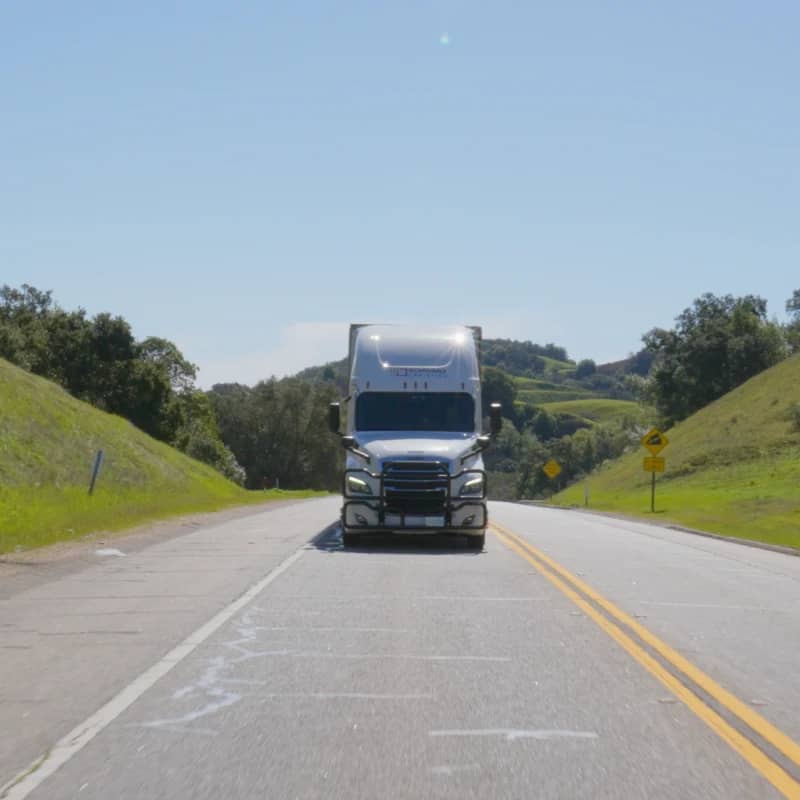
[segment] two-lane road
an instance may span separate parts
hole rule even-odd
[[[173,616],[139,615],[131,628],[148,634],[128,668],[98,647],[87,648],[85,674],[73,666],[37,698],[12,697],[13,722],[28,750],[18,754],[6,733],[4,769],[21,770],[36,742],[45,758],[6,794],[11,798],[290,798],[550,797],[749,798],[800,796],[800,559],[643,525],[570,512],[496,503],[490,509],[496,526],[483,553],[470,552],[460,540],[374,540],[355,550],[343,550],[335,526],[304,545],[337,516],[338,500],[332,498],[277,510],[231,524],[226,534],[199,531],[116,562],[114,580],[144,579],[143,567],[182,577],[159,588],[178,597],[204,593],[202,613]],[[123,630],[134,600],[93,607],[96,630]],[[35,630],[36,605],[22,593],[0,604],[4,624],[13,610],[27,609],[26,630]],[[106,658],[109,673],[94,701],[87,683]],[[37,587],[42,596],[65,596],[62,582]],[[29,635],[32,665],[40,648],[54,644]],[[215,562],[231,573],[218,585],[210,577]],[[67,704],[58,691],[83,699]],[[229,553],[220,561],[221,540]],[[99,591],[91,580],[85,594]]]

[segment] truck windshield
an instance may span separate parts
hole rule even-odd
[[[373,392],[360,394],[356,404],[356,431],[426,431],[449,432],[473,432],[475,428],[473,397],[465,393],[410,393]]]

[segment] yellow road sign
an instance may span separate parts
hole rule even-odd
[[[665,472],[665,459],[662,457],[645,457],[643,461],[643,470],[649,472]]]
[[[652,428],[642,439],[641,442],[644,447],[649,450],[652,455],[657,456],[669,443],[669,441],[665,434],[656,428]]]
[[[543,470],[547,476],[551,479],[555,478],[561,473],[562,469],[559,463],[553,459],[551,459],[544,465]]]

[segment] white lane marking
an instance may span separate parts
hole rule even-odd
[[[408,654],[352,653],[308,652],[283,650],[254,652],[252,657],[262,657],[266,656],[300,658],[339,659],[388,659],[434,661],[466,661],[489,662],[509,662],[513,659],[509,657],[462,655],[430,655]]]
[[[791,613],[791,609],[776,609],[765,607],[741,605],[736,605],[705,603],[658,601],[640,601],[641,604],[646,605],[666,607],[691,608],[721,610],[738,610],[777,613]]]
[[[469,764],[441,765],[432,767],[429,771],[435,775],[451,776],[460,772],[468,772],[480,770],[480,765],[476,763],[471,763]]]
[[[22,773],[0,788],[0,797],[4,800],[22,800],[69,760],[158,681],[226,623],[270,584],[300,559],[305,551],[304,547],[295,552],[240,596],[194,632],[143,673],[91,716],[59,740],[48,753],[38,759]]]
[[[406,628],[374,627],[358,627],[336,626],[317,627],[311,626],[284,626],[274,627],[258,626],[255,630],[272,632],[279,631],[318,632],[375,632],[402,633],[411,632],[412,629]]]
[[[120,550],[116,548],[100,548],[95,550],[95,554],[99,556],[106,557],[114,556],[119,557],[124,557],[127,555]]]
[[[415,693],[409,694],[342,692],[288,693],[267,693],[249,694],[248,697],[252,697],[272,699],[288,698],[335,699],[356,699],[379,700],[405,700],[434,699],[434,695]]]
[[[517,596],[498,596],[466,595],[379,595],[375,594],[363,595],[291,595],[279,594],[272,598],[275,601],[305,601],[309,600],[335,602],[357,602],[373,600],[378,601],[385,601],[389,600],[398,601],[478,601],[482,602],[495,601],[538,601],[533,595]],[[277,613],[275,608],[266,609],[262,607],[254,607],[255,611],[266,614]]]
[[[551,730],[537,729],[513,729],[500,728],[496,729],[435,730],[428,733],[430,737],[462,737],[495,736],[504,737],[508,742],[527,738],[541,740],[564,739],[598,739],[598,733],[589,731]]]
[[[441,595],[427,595],[416,597],[412,596],[407,599],[416,600],[441,601],[474,601],[478,602],[497,601],[503,602],[506,601],[537,601],[537,598],[531,595],[521,596],[502,596],[486,597],[479,595],[463,595],[459,596]]]

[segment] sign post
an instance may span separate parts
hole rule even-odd
[[[670,443],[665,434],[656,428],[652,428],[641,440],[642,445],[651,453],[651,457],[644,457],[643,470],[651,473],[651,513],[655,513],[655,496],[656,472],[664,472],[665,468],[665,459],[657,455]]]
[[[651,513],[655,513],[655,491],[656,473],[653,471],[651,474]]]
[[[96,454],[89,487],[89,495],[91,496],[93,493],[103,460],[104,454],[102,449],[99,449]]]

